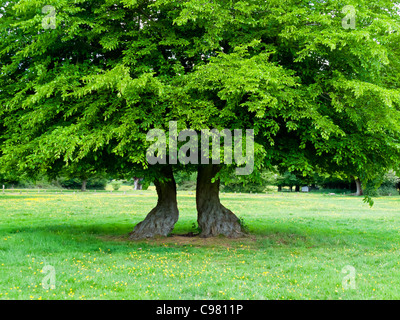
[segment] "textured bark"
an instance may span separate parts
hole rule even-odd
[[[355,181],[357,190],[356,192],[356,196],[362,196],[363,194],[362,186],[361,182],[359,178],[355,179]]]
[[[158,201],[156,207],[152,209],[145,219],[145,220],[137,224],[134,229],[130,234],[130,239],[139,239],[152,238],[158,236],[167,236],[173,229],[179,217],[179,213],[177,203],[177,199],[176,184],[173,175],[172,168],[168,166],[163,168],[161,171],[161,175],[169,180],[162,181],[158,179],[154,182],[158,196]]]
[[[222,205],[219,198],[219,189],[220,183],[219,179],[212,183],[212,180],[221,168],[216,165],[208,165],[206,166],[199,166],[198,172],[196,192],[196,203],[198,214],[198,224],[201,231],[200,237],[211,237],[221,235],[228,237],[235,238],[239,237],[243,235],[239,221],[236,215]]]

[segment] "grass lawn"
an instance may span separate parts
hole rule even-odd
[[[252,194],[221,194],[222,202],[244,220],[251,234],[247,238],[235,240],[222,238],[206,239],[177,236],[145,241],[128,241],[126,236],[156,203],[155,191],[110,192],[67,193],[29,192],[0,194],[0,299],[400,299],[400,196],[376,198],[373,209],[363,203],[361,198],[339,195],[286,193]],[[193,224],[196,220],[195,197],[193,193],[178,192],[180,217],[173,234],[182,234],[193,231]],[[46,274],[41,272],[47,264],[55,267],[56,289],[44,289],[41,284]],[[355,289],[343,287],[342,281],[346,274],[341,271],[347,266],[355,267]]]

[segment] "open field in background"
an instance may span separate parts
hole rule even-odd
[[[247,238],[235,240],[222,238],[205,239],[176,236],[148,241],[127,241],[127,235],[136,223],[140,222],[157,202],[154,190],[122,192],[57,193],[13,192],[0,193],[0,299],[400,299],[400,196],[376,198],[373,209],[363,203],[361,198],[339,195],[288,193],[272,193],[260,195],[240,194],[221,194],[222,203],[243,219],[251,234]],[[180,217],[173,234],[183,234],[194,231],[193,225],[196,221],[195,198],[194,192],[178,192]],[[45,275],[41,271],[45,265],[54,266],[56,273],[56,288],[45,290],[41,284]],[[352,266],[356,269],[355,289],[344,290],[342,283],[344,266]]]

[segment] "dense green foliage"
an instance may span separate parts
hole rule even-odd
[[[393,172],[388,172],[388,173],[378,176],[373,180],[367,184],[367,189],[366,187],[365,193],[370,196],[388,196],[397,194],[398,190],[400,187],[400,178]]]
[[[57,184],[63,188],[72,189],[81,189],[82,184],[82,180],[78,178],[74,178],[60,177],[55,180],[54,183]],[[88,178],[87,181],[86,189],[103,190],[107,187],[106,186],[109,181],[107,178],[99,176],[95,176]]]
[[[178,128],[254,128],[256,136],[256,169],[278,165],[281,169],[309,174],[317,167],[324,171],[334,171],[368,180],[391,167],[397,166],[400,158],[399,139],[400,124],[398,79],[400,67],[399,36],[399,15],[393,1],[350,1],[357,13],[355,30],[342,28],[342,2],[338,1],[214,1],[206,3],[190,0],[178,2],[170,0],[148,1],[117,0],[112,2],[89,0],[55,2],[57,24],[55,29],[43,29],[42,0],[2,1],[2,16],[0,20],[0,105],[2,152],[1,162],[3,170],[34,174],[40,171],[60,170],[65,164],[103,168],[111,172],[128,172],[148,167],[145,157],[147,131],[151,128],[167,128],[168,120],[178,120]]]

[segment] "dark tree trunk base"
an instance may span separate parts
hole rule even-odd
[[[218,180],[213,183],[211,182],[220,169],[217,165],[208,165],[206,166],[199,166],[198,172],[196,194],[196,202],[198,214],[198,225],[201,230],[200,237],[213,237],[221,235],[231,238],[237,238],[243,236],[242,228],[236,215],[220,203],[219,194],[219,188],[220,182]]]
[[[179,217],[179,213],[177,205],[176,188],[176,184],[173,175],[172,169],[170,166],[162,168],[161,173],[167,180],[163,181],[157,180],[153,183],[155,184],[158,196],[158,201],[156,207],[152,209],[145,219],[145,220],[137,224],[134,229],[130,234],[130,239],[135,240],[158,237],[157,236],[165,237],[172,232],[173,228]]]
[[[171,233],[177,220],[178,215],[178,211],[166,209],[161,206],[156,206],[147,216],[144,221],[137,224],[134,229],[130,234],[130,239],[135,240],[141,239],[152,238],[159,236],[165,237]]]
[[[215,237],[221,235],[231,238],[236,238],[244,236],[239,223],[239,220],[235,214],[221,204],[218,206],[214,206],[214,208],[210,208],[207,210],[207,214],[202,214],[198,219],[198,223],[201,230],[200,237],[206,238],[209,237]]]

